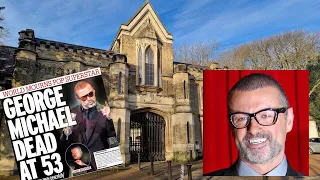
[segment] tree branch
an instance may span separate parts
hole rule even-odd
[[[311,95],[316,89],[320,84],[320,80],[319,78],[309,93],[309,98]]]

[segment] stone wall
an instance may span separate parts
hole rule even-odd
[[[113,52],[100,49],[97,49],[88,47],[80,46],[64,43],[53,41],[46,40],[35,38],[36,53],[38,54],[39,59],[47,59],[53,61],[75,61],[84,63],[88,65],[102,66],[107,67],[110,62],[111,62],[112,58],[115,53]]]
[[[167,75],[169,75],[173,73],[173,45],[168,43],[163,43],[162,50],[162,74]]]
[[[137,55],[136,51],[137,51],[135,40],[135,38],[131,36],[126,35],[122,35],[120,39],[120,52],[126,55],[128,64],[132,67],[131,68],[130,70],[135,70],[132,65],[137,65]]]
[[[162,76],[162,92],[163,96],[173,97],[174,96],[173,81],[172,76]]]

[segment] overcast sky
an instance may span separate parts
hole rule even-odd
[[[320,0],[260,0],[236,0],[232,1],[212,0],[150,0],[151,4],[170,33],[173,34],[175,48],[184,43],[196,43],[200,41],[217,40],[220,44],[221,49],[225,49],[230,47],[236,45],[290,30],[300,29],[310,31],[320,31]],[[18,32],[28,28],[34,30],[36,37],[46,39],[108,50],[121,24],[127,22],[131,17],[142,5],[146,1],[142,0],[0,0],[0,6],[4,6],[7,8],[2,13],[5,18],[3,26],[10,30],[11,38],[4,44],[16,47],[18,42]]]

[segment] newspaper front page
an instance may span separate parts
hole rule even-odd
[[[31,179],[57,179],[66,178],[92,172],[108,167],[118,165],[123,163],[116,134],[106,96],[100,68],[96,68],[81,72],[55,78],[0,92],[0,96],[3,106],[11,139],[17,165],[22,180]]]

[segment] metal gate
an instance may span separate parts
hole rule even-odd
[[[165,123],[164,119],[160,116],[154,113],[150,112],[142,112],[144,113],[139,113],[131,115],[130,122],[130,146],[131,162],[138,162],[138,153],[140,153],[140,161],[143,162],[150,161],[150,157],[154,157],[154,161],[165,161]]]

